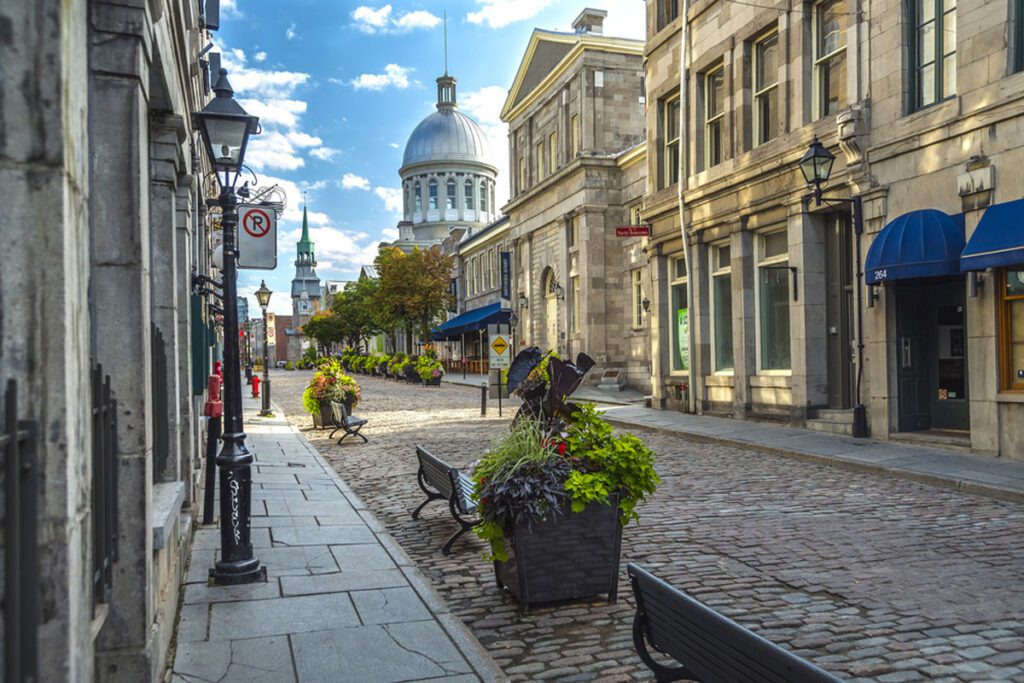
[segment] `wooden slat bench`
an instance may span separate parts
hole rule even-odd
[[[333,438],[335,433],[340,430],[344,430],[344,434],[338,439],[338,445],[348,436],[356,436],[362,439],[364,443],[368,443],[368,439],[360,433],[361,428],[366,425],[368,421],[363,418],[359,418],[352,415],[346,405],[343,403],[332,401],[331,406],[332,421],[335,428],[328,437]]]
[[[471,517],[476,513],[476,505],[472,500],[474,485],[471,479],[456,468],[441,460],[417,444],[416,453],[419,463],[417,482],[427,496],[426,500],[418,506],[412,514],[412,519],[418,519],[421,511],[431,501],[444,500],[448,502],[451,516],[460,525],[460,529],[449,538],[441,549],[448,556],[455,541],[480,521]]]
[[[634,642],[641,659],[654,673],[657,681],[693,680],[708,683],[838,683],[839,679],[718,613],[635,564],[629,563],[627,569],[637,606],[633,629]],[[672,667],[654,662],[647,645],[654,650],[675,659],[682,666]]]

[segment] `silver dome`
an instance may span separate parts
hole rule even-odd
[[[495,169],[490,159],[490,150],[486,139],[478,124],[468,116],[451,107],[442,107],[422,120],[413,131],[407,143],[404,154],[403,168],[416,164],[436,162],[475,162]]]

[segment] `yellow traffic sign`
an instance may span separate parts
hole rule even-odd
[[[499,355],[504,355],[509,346],[502,336],[497,336],[490,344],[491,348]]]

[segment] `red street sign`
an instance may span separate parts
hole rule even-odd
[[[651,225],[640,225],[638,226],[620,226],[616,228],[616,236],[621,237],[651,236]]]

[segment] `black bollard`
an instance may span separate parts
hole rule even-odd
[[[487,395],[488,385],[485,383],[481,383],[481,416],[486,416],[487,404]]]
[[[222,428],[222,418],[218,416],[208,418],[208,431],[206,447],[206,476],[203,515],[203,524],[212,524],[214,520],[214,499],[216,483],[216,462],[217,446],[221,436]]]

